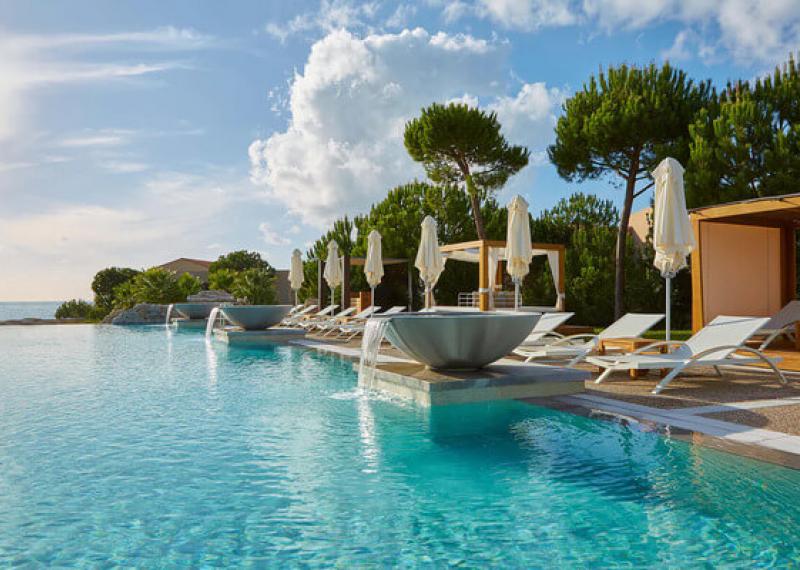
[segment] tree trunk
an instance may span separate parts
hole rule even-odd
[[[631,165],[626,182],[626,191],[619,224],[616,246],[615,265],[615,293],[614,314],[615,320],[621,318],[625,312],[625,300],[624,296],[625,288],[625,267],[628,231],[629,222],[634,196],[639,159],[638,153]]]
[[[470,174],[465,174],[466,189],[468,194],[469,194],[470,202],[477,233],[478,239],[483,240],[487,239],[482,215],[480,207],[480,201],[476,189],[475,190]]]

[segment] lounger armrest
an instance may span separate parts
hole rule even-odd
[[[599,336],[595,334],[582,333],[584,334],[576,334],[567,336],[563,336],[549,345],[550,346],[558,346],[571,343],[573,341],[580,340],[593,341],[597,343]]]
[[[681,341],[660,341],[640,348],[629,354],[639,354],[652,351],[653,349],[660,348],[664,346],[671,347],[677,347],[685,345],[685,342]]]

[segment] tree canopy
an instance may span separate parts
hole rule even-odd
[[[496,114],[458,103],[444,105],[435,103],[422,110],[421,115],[406,124],[404,138],[405,147],[412,159],[422,164],[430,180],[445,186],[462,185],[469,198],[477,235],[481,239],[487,239],[481,208],[481,202],[504,185],[510,177],[528,164],[529,152],[526,147],[510,145],[503,136]]]
[[[797,181],[800,176],[800,72],[794,59],[790,57],[787,63],[776,68],[773,74],[748,82],[740,81],[729,85],[720,95],[719,100],[699,114],[691,127],[690,159],[686,173],[687,203],[692,207],[722,202],[797,192]]]
[[[118,286],[133,279],[140,272],[131,268],[110,267],[101,270],[96,273],[91,284],[92,291],[96,294],[94,302],[98,310],[104,314],[110,312],[114,306],[116,301],[114,290]]]
[[[274,274],[274,269],[267,261],[262,258],[261,254],[255,251],[238,250],[220,256],[220,257],[209,266],[209,274],[221,269],[228,269],[236,272],[240,272],[249,269],[263,269]]]
[[[667,63],[660,67],[651,65],[642,68],[624,65],[593,75],[582,89],[564,103],[564,113],[557,122],[555,143],[549,147],[548,154],[560,176],[571,182],[610,176],[624,186],[625,194],[617,235],[615,253],[615,315],[618,319],[624,311],[625,266],[627,231],[634,198],[650,187],[649,174],[661,159],[669,155],[685,163],[688,153],[689,127],[697,115],[714,96],[710,82],[695,83],[682,71],[675,69]]]

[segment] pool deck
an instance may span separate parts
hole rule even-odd
[[[581,393],[551,396],[515,397],[535,405],[543,405],[572,413],[625,423],[636,429],[659,432],[665,435],[733,453],[794,468],[800,470],[800,382],[792,382],[800,377],[789,375],[790,385],[783,386],[772,376],[757,369],[726,369],[723,377],[717,376],[713,370],[698,368],[695,373],[679,376],[660,396],[649,393],[659,380],[657,373],[633,379],[624,373],[614,374],[603,384],[595,385],[596,368],[582,365],[584,389]],[[382,348],[375,377],[379,382],[388,377],[398,375],[407,383],[420,373],[409,359],[392,347]],[[312,337],[292,343],[357,361],[360,355],[359,341],[344,342]],[[525,366],[511,357],[498,362],[503,366]],[[535,368],[553,368],[541,365]],[[454,379],[447,379],[445,385]]]

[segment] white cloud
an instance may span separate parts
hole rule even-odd
[[[59,146],[70,148],[103,147],[118,146],[128,143],[128,138],[120,134],[93,134],[84,136],[66,137],[59,142]]]
[[[141,50],[175,51],[196,49],[210,45],[211,39],[190,30],[183,30],[169,27],[151,31],[110,34],[72,34],[28,35],[4,33],[0,38],[0,75],[3,79],[0,83],[0,141],[10,138],[23,129],[27,101],[32,91],[38,88],[58,84],[113,81],[162,73],[170,70],[186,68],[186,63],[174,61],[160,61],[148,63],[101,63],[82,61],[74,57],[75,53],[93,49],[107,53],[112,48],[135,48]]]
[[[262,236],[263,241],[268,245],[287,245],[291,243],[291,240],[282,235],[269,224],[263,221],[259,226],[259,230]]]
[[[554,88],[548,88],[543,82],[524,84],[514,97],[506,96],[499,98],[488,107],[497,113],[499,122],[503,125],[504,133],[510,141],[523,142],[532,151],[531,158],[531,164],[541,164],[546,162],[545,148],[553,141],[558,109],[565,96],[561,90]]]
[[[119,160],[108,160],[101,163],[101,167],[109,171],[120,174],[126,174],[143,172],[151,167],[147,164],[142,162]]]
[[[633,0],[584,0],[584,9],[587,17],[609,32],[619,28],[640,29],[646,26],[668,21],[677,21],[686,25],[687,29],[677,34],[674,45],[664,54],[675,58],[690,56],[690,45],[700,57],[706,59],[723,49],[739,61],[745,63],[773,63],[781,61],[792,51],[796,50],[800,40],[800,2],[793,0],[655,0],[648,2]]]
[[[678,22],[687,28],[678,34],[672,47],[663,54],[673,59],[684,59],[695,55],[707,60],[723,51],[744,64],[781,62],[800,45],[800,3],[796,0],[528,0],[448,0],[433,3],[440,7],[442,16],[448,23],[469,16],[486,19],[506,29],[526,31],[536,31],[542,28],[575,25],[601,30],[609,34],[622,30],[639,30],[668,22]]]
[[[542,143],[551,137],[557,94],[540,83],[524,87],[510,98],[502,86],[507,77],[506,46],[463,35],[431,34],[421,29],[394,34],[376,34],[360,39],[344,31],[332,32],[312,46],[309,58],[302,72],[297,74],[291,85],[289,106],[291,118],[287,129],[252,143],[249,149],[252,181],[265,186],[272,198],[284,204],[305,222],[322,226],[338,215],[365,211],[391,187],[425,175],[423,170],[407,156],[402,139],[405,123],[430,103],[456,99],[485,102],[508,122],[511,142],[530,145],[534,153],[543,151]],[[551,104],[549,114],[545,108],[548,96]]]
[[[358,3],[351,0],[320,0],[319,6],[314,10],[298,14],[290,20],[284,23],[270,22],[264,26],[264,32],[284,43],[292,35],[311,32],[320,32],[325,33],[341,29],[369,29],[369,23],[376,16],[379,6],[377,2],[364,2]],[[413,14],[400,10],[401,6],[396,13],[400,19],[403,15]]]
[[[417,14],[417,8],[415,5],[408,3],[399,4],[395,10],[386,21],[386,26],[390,28],[400,29],[408,26],[412,19]]]
[[[44,212],[0,212],[0,266],[12,268],[0,282],[0,299],[49,299],[69,296],[90,297],[89,285],[93,274],[103,267],[113,265],[148,267],[179,256],[203,258],[208,255],[207,243],[223,244],[229,236],[226,219],[241,219],[242,213],[264,206],[263,192],[257,192],[248,181],[227,173],[198,175],[178,172],[156,173],[135,189],[127,203],[111,206],[93,203],[77,204],[55,204]],[[254,223],[251,242],[256,243],[258,234]]]
[[[507,28],[511,28],[532,31],[548,26],[562,26],[574,24],[577,20],[577,15],[571,6],[572,2],[561,0],[479,0],[475,8],[479,15],[484,15]]]

